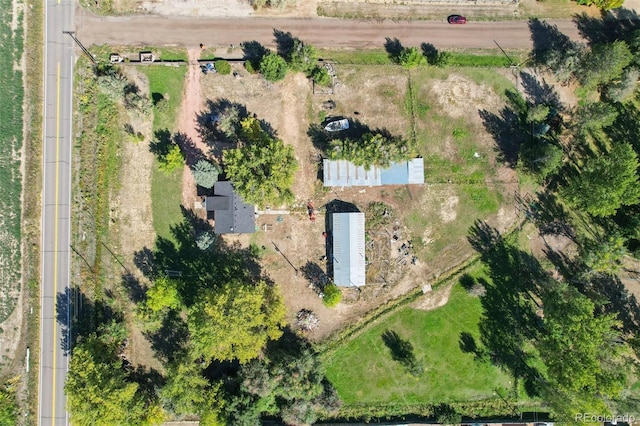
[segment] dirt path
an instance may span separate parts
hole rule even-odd
[[[231,44],[237,45],[243,41],[255,40],[267,46],[273,46],[273,28],[288,31],[305,41],[318,47],[349,48],[382,48],[386,37],[398,37],[406,46],[418,46],[426,40],[439,48],[495,48],[495,39],[504,48],[532,48],[531,34],[527,21],[491,22],[471,22],[466,25],[449,25],[443,20],[439,22],[406,21],[361,21],[324,18],[307,19],[293,18],[208,18],[173,16],[98,17],[80,10],[77,19],[77,34],[85,45],[100,44],[125,45],[149,45],[158,46],[167,45],[192,46],[198,42],[213,47],[227,47]],[[573,39],[582,38],[572,20],[549,20],[548,22]]]
[[[178,132],[183,134],[185,145],[184,146],[188,147],[185,155],[187,164],[184,169],[183,174],[183,188],[182,193],[183,205],[187,208],[193,208],[194,203],[197,199],[196,187],[193,176],[189,167],[202,152],[205,156],[209,149],[206,144],[202,139],[197,129],[197,123],[196,119],[197,115],[202,109],[202,105],[200,81],[201,72],[198,61],[200,54],[200,48],[190,48],[188,51],[188,59],[189,63],[186,78],[182,103],[177,124]]]

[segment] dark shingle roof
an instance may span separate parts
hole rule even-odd
[[[244,202],[240,196],[235,192],[231,182],[225,181],[220,182],[216,182],[214,186],[214,196],[206,197],[205,203],[207,211],[213,211],[215,223],[214,230],[215,234],[238,233],[251,233],[255,232],[255,207]]]

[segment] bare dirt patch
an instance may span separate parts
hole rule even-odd
[[[432,310],[445,305],[448,301],[450,295],[454,284],[453,283],[438,288],[434,291],[429,291],[419,298],[413,303],[410,306],[415,309],[426,310]]]
[[[457,74],[450,74],[446,80],[434,80],[431,86],[431,90],[436,96],[437,101],[441,107],[443,111],[453,118],[468,117],[480,121],[477,110],[487,110],[494,111],[496,107],[504,103],[497,94],[489,87],[485,85],[479,85]]]

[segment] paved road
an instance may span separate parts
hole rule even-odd
[[[527,21],[491,22],[470,22],[465,25],[450,25],[445,22],[403,21],[395,23],[387,20],[380,22],[343,20],[327,18],[304,19],[268,18],[236,18],[222,19],[148,16],[124,17],[97,17],[84,12],[77,19],[79,37],[85,45],[98,44],[124,44],[196,46],[200,43],[210,46],[227,47],[231,44],[238,44],[243,41],[256,40],[267,46],[273,46],[273,28],[288,31],[303,40],[318,47],[340,47],[363,48],[383,47],[386,37],[397,37],[404,45],[417,46],[424,42],[430,42],[438,48],[495,48],[494,39],[504,48],[530,48],[532,44]],[[579,33],[571,20],[548,21],[558,26],[559,30],[572,38],[579,39]]]
[[[72,78],[74,55],[72,40],[68,35],[63,34],[63,30],[72,30],[75,7],[74,0],[46,0],[45,35],[45,82],[43,174],[41,307],[39,405],[38,424],[43,426],[68,424],[65,402],[64,385],[68,364],[68,357],[65,350],[69,319],[69,305],[67,300],[70,272],[70,216],[71,194],[71,156]]]

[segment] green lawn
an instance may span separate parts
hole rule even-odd
[[[143,68],[145,73],[149,79],[149,87],[150,95],[154,103],[154,119],[153,126],[154,132],[165,129],[173,132],[182,97],[186,67],[182,66],[177,67],[156,65]],[[165,238],[173,239],[170,230],[171,226],[180,222],[182,218],[180,207],[182,200],[182,173],[177,171],[168,176],[159,171],[156,164],[153,169],[151,186],[153,221],[154,228],[158,236]]]
[[[462,352],[459,345],[460,332],[470,333],[478,341],[478,323],[482,310],[479,299],[468,295],[459,284],[455,284],[449,301],[445,306],[432,311],[417,310],[412,308],[403,308],[343,345],[329,355],[325,361],[327,376],[334,385],[346,405],[357,404],[407,405],[446,402],[466,402],[474,400],[496,398],[494,391],[506,395],[511,388],[509,376],[490,364],[476,361],[474,355]],[[416,358],[423,363],[425,371],[422,377],[416,378],[406,373],[400,364],[392,360],[389,349],[385,345],[380,335],[387,330],[394,331],[413,345]]]

